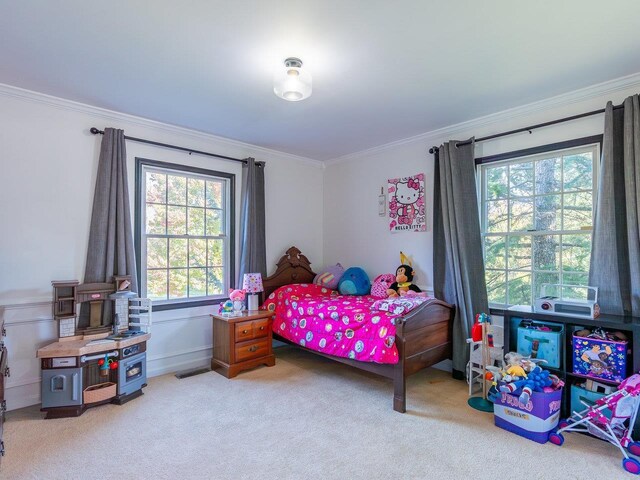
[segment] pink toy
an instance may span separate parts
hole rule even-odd
[[[382,274],[377,276],[374,280],[372,284],[371,291],[371,296],[378,298],[387,298],[388,296],[387,291],[390,287],[395,281],[395,275],[388,273],[390,274]]]
[[[624,457],[622,463],[623,468],[627,471],[634,474],[640,474],[640,462],[635,458],[628,456],[627,451],[633,455],[640,456],[640,442],[633,441],[631,434],[640,405],[640,374],[635,374],[623,381],[616,392],[601,398],[594,405],[579,412],[575,412],[566,420],[559,423],[561,427],[558,431],[549,434],[549,440],[560,447],[564,442],[563,432],[568,431],[587,432],[609,442],[619,448]],[[612,414],[610,419],[605,414],[607,410]]]
[[[236,300],[240,301],[244,301],[246,296],[246,290],[242,289],[236,289],[238,290],[230,289],[229,293],[229,297],[232,301],[236,301]]]
[[[237,289],[239,290],[230,289],[229,294],[229,298],[233,303],[233,310],[238,313],[244,308],[244,302],[246,295],[246,289]]]

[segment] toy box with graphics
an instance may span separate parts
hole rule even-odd
[[[560,324],[544,322],[536,322],[526,319],[523,320],[518,328],[517,339],[517,352],[523,355],[534,359],[545,360],[544,366],[555,368],[560,368],[562,355],[562,340],[564,336],[564,327]]]
[[[519,401],[518,395],[501,392],[494,398],[494,425],[539,443],[547,443],[548,435],[558,424],[560,413],[562,394],[562,388],[548,393],[542,392],[533,392],[528,402],[524,404]]]
[[[626,378],[627,370],[627,360],[629,347],[627,341],[621,341],[617,342],[613,341],[578,336],[573,335],[573,373],[616,382],[620,382]]]

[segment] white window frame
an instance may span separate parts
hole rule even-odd
[[[136,200],[136,238],[139,255],[138,262],[140,291],[142,296],[147,296],[147,238],[219,239],[223,241],[223,264],[224,280],[221,294],[176,298],[169,298],[169,282],[167,278],[167,299],[154,300],[154,309],[190,307],[209,304],[228,297],[228,292],[232,283],[232,278],[234,274],[234,257],[233,253],[234,243],[234,185],[235,175],[224,172],[211,171],[188,166],[178,165],[137,158],[137,186],[138,194]],[[196,236],[187,234],[183,235],[159,234],[146,234],[146,227],[146,178],[148,172],[166,174],[198,179],[220,182],[224,185],[223,204],[221,209],[223,217],[224,232],[220,235],[206,235],[206,216],[205,220],[205,236]],[[192,267],[188,266],[189,256],[187,249],[187,286],[189,271]],[[172,270],[169,266],[169,249],[167,249],[167,271]],[[209,259],[208,250],[209,246],[207,241],[206,259]],[[188,231],[188,214],[187,216],[187,233]],[[188,204],[188,189],[186,203]]]
[[[533,257],[530,270],[513,268],[509,270],[509,257],[508,246],[510,238],[529,235],[533,236],[584,234],[585,229],[573,230],[564,230],[564,224],[561,229],[538,231],[536,229],[510,232],[510,203],[508,202],[507,219],[507,232],[487,232],[487,224],[488,216],[487,207],[488,203],[486,186],[487,182],[486,173],[488,169],[498,167],[538,161],[546,159],[555,158],[591,151],[593,155],[592,189],[572,190],[566,193],[591,192],[593,205],[592,214],[592,226],[594,221],[597,202],[597,189],[599,173],[601,145],[600,141],[591,141],[565,148],[553,148],[552,144],[547,151],[543,146],[544,152],[526,155],[526,152],[500,155],[504,160],[481,159],[477,166],[477,173],[476,177],[479,202],[479,212],[481,227],[483,257],[486,255],[485,241],[487,237],[507,236],[507,244],[505,248],[505,270],[492,268],[484,270],[499,271],[504,271],[506,281],[505,290],[505,304],[490,303],[490,308],[501,309],[510,307],[508,285],[510,271],[531,274],[531,297],[533,301],[536,294],[534,277],[536,273],[547,274],[557,274],[561,283],[564,274],[583,274],[584,272],[563,271],[562,260],[562,251],[559,252],[559,264],[557,270],[544,270],[536,269]],[[535,221],[536,197],[551,195],[549,193],[537,194],[535,182],[533,196],[523,197],[533,201],[533,216]],[[560,196],[560,208],[562,213],[564,206],[564,169],[562,169],[561,183],[562,189],[557,192]],[[520,197],[512,197],[509,193],[507,200]]]

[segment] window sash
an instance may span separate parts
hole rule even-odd
[[[232,216],[231,201],[231,178],[202,174],[176,168],[162,167],[142,163],[141,168],[139,197],[140,241],[140,287],[143,295],[148,295],[147,288],[147,271],[167,271],[166,298],[154,300],[157,305],[173,305],[225,298],[231,284],[231,241],[230,237]],[[169,194],[168,181],[165,185],[165,202],[147,201],[147,173],[158,173],[162,175],[169,175],[205,181],[205,198],[203,206],[189,205],[189,198],[188,179],[185,188],[185,203],[170,203],[168,198]],[[169,243],[170,239],[201,240],[206,240],[205,261],[205,266],[190,266],[189,242],[187,242],[187,251],[186,266],[170,267],[170,256]],[[166,267],[147,268],[147,239],[167,239]],[[156,233],[147,233],[147,205],[165,206],[164,234]],[[170,271],[183,270],[187,272],[187,296],[178,298],[170,298],[169,292],[170,284]],[[168,234],[168,210],[170,206],[185,208],[185,234]],[[204,226],[204,235],[189,235],[189,209],[201,209],[205,211]],[[192,270],[204,270],[206,295],[189,296],[190,282],[190,274]],[[207,182],[215,182],[221,184],[223,189],[221,208],[207,206],[206,190]],[[206,235],[206,210],[221,212],[222,216],[221,226],[222,233],[214,235]],[[215,268],[222,268],[223,274],[223,285],[221,293],[208,295],[209,285],[208,276],[209,270]],[[209,240],[223,240],[223,265],[209,265]]]
[[[505,304],[490,303],[493,308],[505,308],[510,306],[509,289],[510,274],[530,275],[531,302],[536,297],[536,275],[557,275],[560,283],[565,275],[588,275],[588,272],[563,270],[563,249],[562,240],[557,250],[558,262],[553,271],[536,268],[533,243],[535,237],[546,236],[557,236],[561,239],[566,235],[591,235],[595,213],[600,149],[600,143],[591,142],[581,146],[550,150],[546,152],[520,156],[483,164],[477,166],[477,179],[483,255],[486,264],[486,242],[488,238],[505,237],[504,255],[505,268],[485,268],[485,274],[492,272],[504,274]],[[583,153],[592,153],[592,178],[591,189],[575,189],[565,190],[564,165],[561,165],[559,187],[556,191],[539,193],[535,178],[536,161],[564,157]],[[532,163],[534,170],[531,196],[511,195],[511,177],[507,175],[507,189],[505,197],[489,199],[487,193],[488,186],[487,173],[492,168]],[[585,193],[592,194],[591,224],[587,228],[573,229],[564,229],[564,207],[565,195]],[[537,204],[536,200],[542,197],[549,197],[557,194],[560,202],[556,210],[560,217],[560,226],[554,229],[535,229]],[[509,245],[512,239],[519,237],[531,237],[531,255],[530,268],[509,268]],[[531,200],[532,208],[531,220],[534,228],[523,230],[511,230],[511,200]],[[488,211],[489,201],[505,201],[507,206],[506,217],[506,230],[488,232]]]

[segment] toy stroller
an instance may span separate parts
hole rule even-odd
[[[640,456],[640,442],[633,441],[631,434],[640,406],[640,374],[634,374],[622,382],[616,392],[601,398],[594,405],[579,412],[574,412],[570,418],[559,423],[560,428],[556,431],[549,434],[549,441],[561,447],[564,442],[563,432],[568,431],[587,432],[611,443],[620,449],[624,457],[622,463],[623,468],[628,472],[635,474],[640,474],[640,461],[628,455],[627,451],[633,455]],[[610,413],[610,418],[604,414]]]

